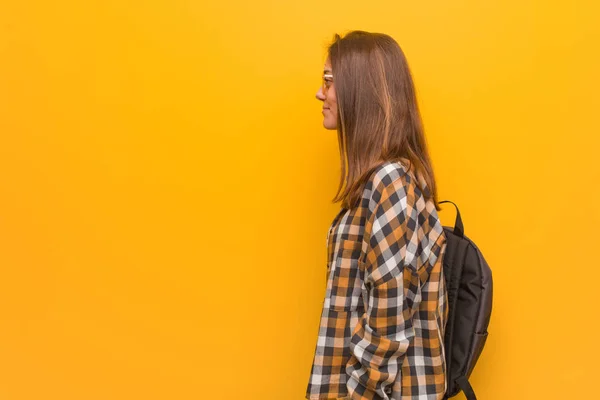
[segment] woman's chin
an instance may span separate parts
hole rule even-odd
[[[330,130],[335,130],[337,127],[335,123],[332,123],[326,119],[323,121],[323,125],[325,129]]]

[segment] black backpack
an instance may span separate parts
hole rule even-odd
[[[444,341],[447,370],[446,369],[448,387],[444,398],[447,399],[455,396],[462,390],[468,400],[476,400],[475,394],[468,380],[485,344],[488,335],[487,331],[492,309],[492,275],[491,270],[477,246],[468,238],[464,234],[464,228],[458,207],[452,201],[443,201],[439,203],[451,203],[456,207],[457,215],[454,227],[443,227],[447,240],[446,252],[443,261],[444,275],[448,292],[448,303],[449,311]]]

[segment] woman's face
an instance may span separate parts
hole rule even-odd
[[[317,99],[323,102],[323,108],[322,113],[324,117],[323,124],[326,129],[331,130],[337,129],[337,104],[334,84],[333,79],[332,70],[329,58],[327,58],[324,68],[323,82],[316,95]]]

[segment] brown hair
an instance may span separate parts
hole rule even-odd
[[[357,205],[370,174],[380,165],[388,161],[408,161],[408,169],[413,168],[416,176],[424,180],[428,190],[419,185],[427,199],[433,199],[435,206],[439,210],[435,181],[419,111],[412,77],[404,54],[397,42],[387,34],[353,31],[342,37],[336,34],[328,52],[334,76],[334,83],[338,107],[338,122],[337,127],[342,171],[339,187],[333,202],[341,201],[344,209]]]

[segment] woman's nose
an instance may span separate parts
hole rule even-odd
[[[321,101],[324,101],[326,97],[325,96],[323,93],[322,88],[321,86],[316,94],[316,98]]]

